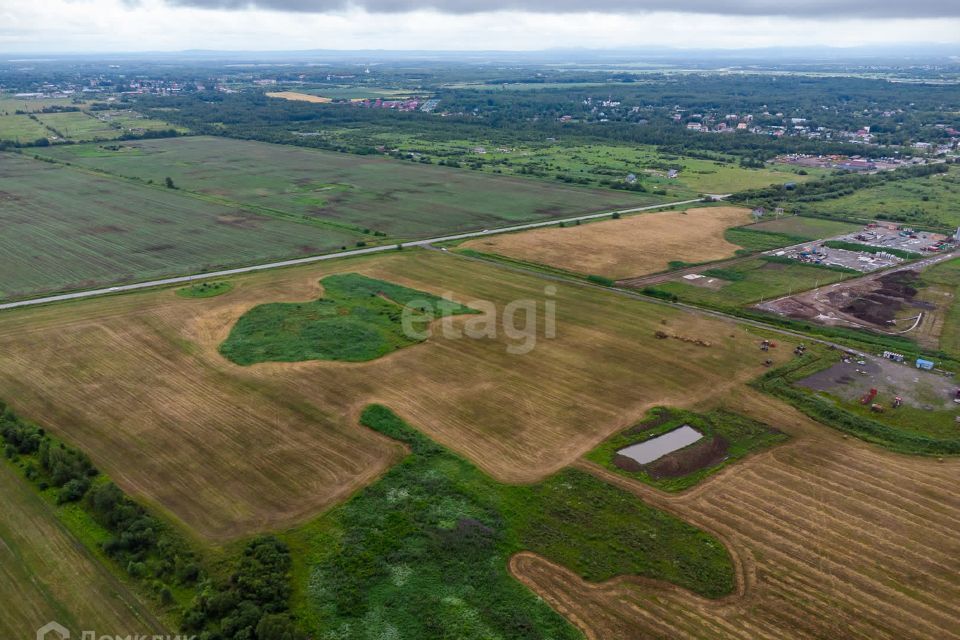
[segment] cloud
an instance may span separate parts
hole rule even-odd
[[[262,9],[287,12],[322,13],[359,9],[374,13],[401,13],[423,10],[452,14],[468,14],[498,11],[518,11],[538,13],[638,13],[660,11],[741,16],[785,16],[812,19],[843,17],[866,19],[899,18],[943,18],[960,17],[960,3],[956,0],[831,0],[715,0],[596,0],[586,3],[581,0],[165,0],[169,5],[210,9],[233,10]],[[137,4],[140,0],[125,0],[130,4]]]

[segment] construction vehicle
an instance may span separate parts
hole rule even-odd
[[[861,397],[860,401],[862,405],[867,405],[871,403],[876,397],[879,391],[875,388],[871,388],[868,392]]]

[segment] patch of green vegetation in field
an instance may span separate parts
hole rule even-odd
[[[47,139],[52,133],[39,122],[27,115],[0,115],[0,140],[21,143],[32,143],[40,139]]]
[[[836,220],[794,215],[763,221],[747,228],[751,230],[786,234],[788,236],[802,238],[808,241],[826,238],[851,233],[860,229],[861,225]]]
[[[960,439],[952,411],[932,411],[906,406],[880,414],[872,412],[869,407],[829,394],[794,385],[799,381],[831,366],[837,362],[837,355],[825,347],[815,346],[809,348],[806,356],[765,374],[752,383],[754,387],[782,399],[821,423],[900,453],[920,455],[960,455]]]
[[[216,282],[206,282],[193,284],[187,287],[181,288],[176,290],[176,294],[181,297],[188,298],[208,298],[218,296],[226,293],[233,289],[233,284],[225,281],[218,281]]]
[[[718,289],[689,284],[684,281],[671,281],[655,285],[652,289],[668,296],[675,296],[681,301],[724,309],[734,308],[759,301],[799,292],[840,281],[857,274],[852,271],[844,271],[796,261],[784,262],[759,257],[722,268],[705,271],[704,274],[731,282]]]
[[[724,239],[743,248],[737,252],[741,254],[750,254],[798,244],[808,241],[807,237],[778,232],[771,232],[755,229],[751,227],[734,227],[724,231]]]
[[[507,639],[582,637],[570,624],[508,574],[507,564],[511,554],[528,549],[566,566],[589,580],[600,581],[619,575],[637,575],[670,581],[708,597],[720,597],[733,591],[734,575],[731,560],[719,540],[584,472],[569,469],[530,487],[500,485],[463,459],[418,433],[383,406],[371,406],[362,414],[361,423],[408,446],[412,453],[374,484],[314,522],[284,535],[294,553],[294,610],[312,633],[326,630],[330,638]]]
[[[309,360],[338,360],[356,362],[375,359],[393,351],[423,341],[422,335],[429,323],[436,319],[454,315],[474,313],[472,309],[430,294],[356,274],[342,274],[325,277],[322,281],[325,291],[324,297],[312,302],[298,303],[272,303],[254,307],[239,319],[225,342],[220,347],[220,352],[234,363],[245,365],[270,361],[291,362]],[[414,309],[416,314],[408,316],[409,327],[403,327],[405,308]]]
[[[723,410],[702,414],[674,408],[656,407],[639,423],[615,435],[587,454],[587,458],[616,473],[630,477],[667,491],[680,491],[695,485],[724,467],[751,454],[787,440],[789,436],[770,426],[738,414]],[[623,460],[618,464],[618,451],[626,447],[646,441],[685,425],[692,427],[704,436],[700,441],[645,465],[638,465],[635,461]]]

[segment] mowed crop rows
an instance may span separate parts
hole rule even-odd
[[[150,187],[35,160],[14,154],[0,154],[0,292],[0,299],[32,295],[52,291],[126,282],[218,267],[328,251],[353,242],[361,236],[345,231],[308,226],[258,215],[237,208],[204,201],[161,188]]]
[[[470,240],[461,247],[541,264],[581,273],[599,275],[616,279],[666,270],[672,260],[681,260],[692,263],[711,261],[731,257],[739,247],[724,239],[724,231],[731,227],[748,223],[750,219],[750,210],[738,207],[702,207],[679,212],[673,211],[646,213],[623,218],[561,228],[539,229]]]
[[[159,182],[170,176],[179,188],[238,202],[378,231],[404,238],[429,237],[445,233],[626,207],[641,206],[663,201],[655,197],[622,191],[573,188],[535,180],[487,175],[481,173],[389,159],[334,153],[297,147],[211,137],[184,138],[123,142],[115,151],[100,145],[66,146],[44,150],[47,156],[121,175]]]
[[[100,564],[55,518],[51,509],[36,493],[35,488],[22,479],[5,462],[0,464],[0,504],[4,510],[0,522],[0,602],[4,603],[0,624],[0,637],[7,639],[33,638],[37,629],[51,620],[57,620],[79,636],[82,629],[134,633],[162,632],[146,607]]]
[[[40,422],[69,442],[79,445],[124,489],[167,511],[203,535],[221,540],[304,520],[368,482],[398,458],[396,445],[356,425],[359,411],[370,402],[383,403],[441,443],[464,455],[500,481],[525,482],[540,479],[570,463],[612,433],[638,420],[654,404],[684,405],[738,386],[763,371],[753,336],[746,328],[586,288],[561,285],[556,293],[558,338],[540,340],[531,352],[519,356],[506,351],[511,342],[500,328],[496,339],[456,339],[439,336],[373,361],[361,363],[326,362],[266,363],[244,367],[229,363],[217,350],[239,317],[258,303],[315,300],[321,293],[318,279],[332,272],[355,272],[468,303],[478,298],[493,301],[501,311],[509,301],[545,299],[542,280],[437,252],[408,251],[234,278],[234,290],[214,298],[186,299],[164,290],[6,313],[0,328],[0,393],[18,413]],[[657,340],[655,330],[711,342],[709,348],[677,339]],[[772,357],[788,358],[786,348]]]
[[[960,497],[954,487],[960,463],[894,455],[842,437],[763,397],[749,394],[730,401],[796,436],[794,442],[734,465],[699,489],[679,496],[666,496],[632,480],[620,478],[586,463],[582,466],[722,538],[740,564],[739,593],[720,602],[710,602],[669,586],[627,578],[593,586],[529,553],[512,560],[513,573],[580,625],[590,638],[736,638],[740,639],[811,638],[915,639],[960,638],[960,537]]]

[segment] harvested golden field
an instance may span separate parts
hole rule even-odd
[[[0,602],[4,603],[0,624],[0,637],[7,639],[33,638],[36,630],[51,620],[57,620],[80,638],[81,630],[96,629],[104,633],[113,632],[152,634],[165,631],[145,606],[130,592],[59,523],[51,509],[28,483],[16,474],[7,462],[0,462],[0,504],[4,510],[0,522]]]
[[[731,406],[748,411],[795,436],[793,442],[736,464],[689,493],[672,497],[584,462],[578,465],[711,532],[723,539],[738,565],[738,593],[720,601],[708,601],[671,586],[629,578],[589,585],[567,570],[531,554],[518,554],[510,563],[514,574],[582,628],[589,638],[742,638],[810,638],[919,639],[960,638],[960,494],[955,490],[960,460],[944,462],[889,454],[859,441],[849,440],[768,399],[748,393],[730,400]]]
[[[465,455],[500,481],[531,482],[567,465],[614,432],[638,420],[649,406],[664,404],[683,406],[734,389],[763,370],[755,338],[748,328],[588,288],[562,285],[556,291],[558,337],[541,340],[523,356],[506,351],[514,342],[500,328],[495,339],[455,339],[438,336],[371,362],[265,363],[244,367],[230,363],[216,351],[238,318],[255,305],[267,302],[312,300],[321,295],[319,278],[334,272],[355,272],[465,302],[480,299],[493,301],[501,311],[510,300],[545,298],[543,280],[438,252],[408,251],[236,277],[232,291],[213,298],[189,299],[158,290],[0,314],[0,393],[22,417],[33,419],[84,451],[125,490],[166,511],[205,537],[222,540],[302,521],[372,480],[399,457],[398,445],[356,425],[359,412],[368,403],[381,402],[440,442]],[[654,331],[711,342],[705,347],[679,339],[656,340]],[[788,348],[773,357],[788,358]]]
[[[290,91],[283,91],[281,92],[270,92],[266,93],[267,97],[277,98],[294,101],[301,101],[313,103],[328,103],[332,102],[332,99],[315,95]]]
[[[614,279],[653,273],[667,269],[670,261],[677,260],[694,263],[730,258],[739,247],[724,239],[724,231],[731,227],[746,224],[750,221],[750,210],[739,207],[721,206],[642,214],[619,219],[565,227],[552,227],[471,240],[465,243],[461,247],[547,265],[578,273],[599,275]]]

